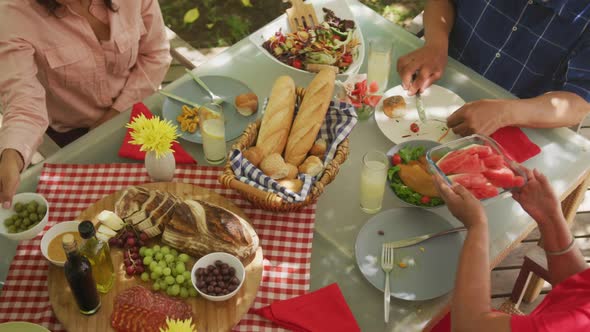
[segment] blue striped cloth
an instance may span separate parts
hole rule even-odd
[[[522,98],[534,97],[550,91],[564,90],[575,93],[590,102],[590,4],[589,0],[454,0],[456,12],[455,22],[450,36],[449,55],[473,69],[485,77]]]
[[[298,194],[280,185],[278,182],[267,176],[258,168],[253,165],[245,158],[243,158],[241,151],[237,149],[233,149],[230,154],[230,162],[235,175],[238,180],[263,191],[275,193],[287,202],[300,202],[305,200],[310,192],[316,180],[316,178],[303,174],[299,174],[299,179],[304,183],[303,188]],[[326,115],[325,120],[316,139],[322,138],[326,141],[328,146],[324,160],[324,165],[328,165],[333,159],[338,147],[342,141],[348,137],[358,120],[356,113],[353,106],[344,102],[332,101]],[[321,174],[316,177],[321,178]],[[299,109],[296,107],[295,112]]]

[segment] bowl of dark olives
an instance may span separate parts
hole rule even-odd
[[[245,268],[238,258],[230,254],[222,252],[214,252],[202,257],[194,264],[191,275],[193,285],[199,294],[205,298],[212,301],[224,301],[229,299],[235,295],[243,285],[245,277]]]

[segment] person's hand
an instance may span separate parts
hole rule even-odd
[[[16,192],[20,181],[20,172],[24,164],[20,153],[12,149],[5,149],[0,157],[0,202],[3,208],[7,209],[11,207],[12,203],[12,198]]]
[[[459,184],[455,184],[451,187],[438,175],[434,175],[433,177],[435,185],[441,196],[441,197],[445,202],[450,212],[469,229],[472,227],[479,225],[485,225],[488,221],[480,201],[473,196],[471,192]]]
[[[519,189],[513,191],[512,196],[533,219],[539,224],[546,223],[559,218],[563,218],[560,202],[552,188],[546,176],[541,173],[536,169],[533,170],[525,169],[527,176],[527,181],[526,185]]]
[[[508,116],[510,111],[507,100],[497,100],[485,99],[468,103],[464,105],[448,117],[447,122],[448,128],[453,130],[456,135],[467,136],[473,134],[489,135],[493,133],[497,130],[508,125],[507,114]]]
[[[399,58],[397,65],[397,70],[401,79],[402,87],[407,90],[410,96],[423,91],[435,82],[442,77],[447,64],[447,48],[441,45],[426,43],[423,47],[416,50]],[[414,74],[417,75],[413,81]]]

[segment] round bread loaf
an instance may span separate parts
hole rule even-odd
[[[260,165],[260,169],[267,175],[276,180],[285,178],[289,172],[289,170],[283,159],[281,155],[277,153],[272,153],[263,159]]]

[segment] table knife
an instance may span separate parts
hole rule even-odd
[[[188,100],[181,97],[165,91],[161,90],[160,89],[159,93],[165,96],[178,101],[187,105],[198,108],[200,107],[200,105],[194,102]]]
[[[389,242],[395,249],[400,248],[406,247],[420,243],[432,238],[456,232],[464,231],[467,229],[464,227],[459,227],[451,229],[431,234],[427,234],[393,242]]]
[[[418,112],[419,118],[421,122],[425,122],[428,120],[427,119],[423,102],[421,95],[418,91],[415,96],[416,96],[416,107]]]

